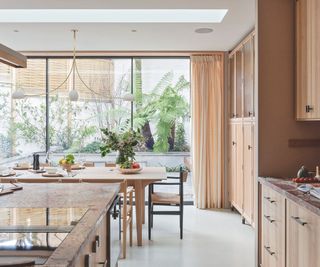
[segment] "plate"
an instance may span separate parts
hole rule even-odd
[[[72,165],[71,168],[71,170],[80,170],[85,169],[85,166],[76,165]]]
[[[16,166],[11,169],[16,170],[28,170],[32,168],[31,166],[27,167],[22,167]]]
[[[16,175],[16,173],[14,172],[10,172],[5,174],[0,174],[0,177],[8,177]]]
[[[142,169],[143,168],[135,169],[130,169],[118,168],[119,171],[123,174],[134,174],[139,173]]]
[[[63,174],[58,173],[52,174],[47,173],[43,173],[42,176],[45,177],[63,177]]]

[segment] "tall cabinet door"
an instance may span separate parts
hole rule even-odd
[[[298,120],[320,120],[320,48],[320,0],[296,0],[296,22],[297,58],[297,62],[296,66],[297,70],[297,75],[296,104],[296,114]]]
[[[236,145],[236,129],[237,129],[235,124],[229,124],[229,136],[228,141],[229,139],[228,152],[228,162],[229,190],[229,197],[232,204],[236,203],[236,197],[235,199],[236,193],[236,165],[237,157],[236,159],[237,154]]]
[[[253,117],[254,115],[254,40],[255,39],[251,38],[244,44],[243,49],[243,66],[244,72],[243,70],[244,81],[243,96],[244,94],[243,115],[245,117]]]
[[[243,209],[243,157],[243,127],[242,123],[238,123],[240,124],[236,124],[236,166],[235,193],[235,201],[234,205],[237,209],[238,211],[242,213]]]
[[[254,164],[253,162],[254,156],[253,151],[253,124],[250,122],[244,124],[244,133],[243,150],[244,150],[243,161],[244,162],[243,169],[243,215],[246,220],[251,224],[253,223],[254,197],[254,181],[253,168]]]

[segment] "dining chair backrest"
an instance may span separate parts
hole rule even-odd
[[[116,163],[105,162],[105,167],[116,167]]]
[[[182,182],[186,182],[188,177],[188,171],[186,171],[181,168],[180,171],[180,175]]]
[[[91,161],[87,161],[83,163],[83,166],[88,167],[95,167],[95,163]]]

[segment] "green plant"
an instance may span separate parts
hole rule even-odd
[[[153,90],[151,94],[144,94],[145,106],[139,110],[135,116],[135,128],[143,128],[146,122],[152,122],[156,124],[156,133],[155,131],[156,140],[152,150],[158,152],[167,152],[174,149],[175,131],[176,121],[183,119],[183,117],[187,116],[189,111],[189,105],[182,93],[183,89],[189,88],[190,83],[182,75],[176,84],[172,85],[173,73],[169,72],[164,75],[157,85]],[[159,90],[163,90],[161,95],[157,94]]]
[[[176,128],[175,138],[174,147],[174,151],[190,151],[190,148],[187,143],[185,139],[185,131],[183,123],[179,123]]]
[[[131,129],[119,133],[111,131],[107,128],[101,130],[104,135],[100,149],[102,157],[106,156],[109,153],[113,151],[118,151],[119,153],[117,160],[117,164],[124,168],[129,168],[134,160],[135,158],[135,153],[134,148],[138,146],[142,142],[143,138],[139,131],[135,131]]]

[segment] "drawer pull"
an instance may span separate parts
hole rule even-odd
[[[271,199],[270,197],[263,197],[271,203],[275,203],[276,201]]]
[[[298,223],[303,226],[304,226],[308,223],[307,222],[303,222],[300,218],[301,217],[291,216],[292,220],[293,219]]]
[[[92,252],[95,253],[97,252],[99,245],[98,241],[96,240],[95,239],[92,243]]]
[[[267,215],[264,215],[265,218],[271,223],[275,222],[275,220],[271,219],[271,217]]]
[[[272,256],[276,253],[271,251],[269,246],[264,246],[265,250]]]
[[[100,247],[100,236],[98,235],[95,236],[95,241],[97,242],[97,246]]]

